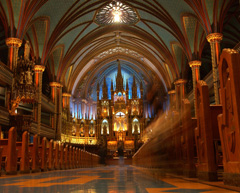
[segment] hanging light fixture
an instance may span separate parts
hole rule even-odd
[[[132,25],[136,24],[139,20],[138,15],[135,9],[131,7],[123,2],[119,0],[114,0],[107,4],[103,7],[98,10],[95,18],[95,22],[100,25],[102,26],[106,25],[119,24]]]
[[[112,4],[113,7],[111,8],[113,8],[112,13],[114,17],[114,21],[115,23],[119,23],[121,20],[121,18],[122,12],[120,8],[121,4],[120,2],[113,1]]]

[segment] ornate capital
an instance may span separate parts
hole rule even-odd
[[[183,79],[179,79],[175,81],[174,84],[176,85],[185,84],[187,81]]]
[[[176,91],[174,90],[172,90],[167,92],[169,93],[167,94],[171,95],[176,94]]]
[[[206,37],[208,42],[213,42],[217,41],[220,42],[222,40],[223,36],[221,33],[212,33],[210,34]]]
[[[53,87],[63,87],[63,85],[62,85],[58,82],[50,82],[50,86]]]
[[[34,67],[34,71],[37,72],[44,72],[45,68],[45,66],[41,65],[35,65]]]
[[[226,48],[222,50],[230,54],[239,54],[237,53],[239,52],[234,49]]]
[[[13,46],[15,46],[19,48],[19,46],[20,48],[22,44],[22,40],[17,38],[11,37],[9,38],[8,38],[5,40],[6,44],[8,47]]]
[[[189,61],[189,65],[192,69],[192,67],[200,67],[201,65],[201,61],[197,60],[195,60],[190,62]]]
[[[67,93],[63,93],[62,96],[65,97],[71,97],[71,94]]]

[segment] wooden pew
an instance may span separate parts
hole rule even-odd
[[[64,162],[65,163],[64,156],[65,150],[64,149],[64,145],[62,142],[60,145],[60,163],[59,161],[60,169],[63,170],[65,166]]]
[[[73,154],[72,152],[73,158],[72,156],[73,163],[72,164],[73,168],[76,168],[76,149],[77,148],[73,147]]]
[[[39,147],[39,154],[41,157],[40,161],[41,165],[41,171],[47,171],[47,153],[46,149],[47,143],[47,139],[45,137],[42,139],[42,143]]]
[[[16,129],[15,127],[11,127],[9,131],[9,135],[8,139],[1,139],[0,141],[0,145],[3,149],[2,154],[2,165],[5,169],[6,170],[6,174],[11,174],[9,175],[17,174],[17,155],[16,144],[17,134]]]
[[[197,172],[198,178],[203,180],[210,181],[216,181],[218,178],[217,172],[218,166],[216,162],[216,156],[214,148],[214,140],[219,140],[219,134],[217,124],[217,116],[221,113],[222,109],[221,105],[210,105],[209,98],[209,93],[207,84],[203,81],[198,81],[196,88],[196,102],[197,122],[197,126],[195,130],[195,138],[197,150],[198,159],[197,168]]]
[[[53,140],[51,139],[49,143],[49,147],[47,149],[47,154],[48,154],[47,158],[48,170],[53,170],[54,168],[54,162],[53,147]]]
[[[68,146],[66,143],[64,150],[64,169],[69,169],[69,155],[68,150]]]
[[[74,168],[72,166],[72,146],[70,144],[69,149],[69,154],[68,152],[69,158],[69,169],[70,169]]]
[[[21,149],[21,155],[19,151],[18,154],[20,154],[20,173],[30,173],[30,166],[29,149],[29,133],[26,131],[25,131],[22,136]]]
[[[31,169],[33,173],[38,172],[40,172],[40,160],[38,142],[38,135],[34,135],[33,140],[33,144],[29,144],[29,152],[31,163],[30,162]]]
[[[54,155],[54,168],[55,170],[59,170],[60,168],[60,158],[59,143],[57,142],[55,142]]]
[[[192,119],[191,114],[191,107],[190,103],[188,99],[183,99],[182,104],[182,139],[183,165],[183,174],[188,177],[196,177],[196,170],[194,158],[194,130],[196,127],[196,119]]]
[[[78,152],[79,150],[78,159],[78,167],[81,168],[82,166],[81,153],[82,153],[80,147],[79,149]]]
[[[0,177],[1,175],[1,171],[2,161],[2,157],[3,147],[0,147]]]
[[[223,158],[223,165],[224,167],[223,180],[226,185],[240,186],[240,81],[239,77],[240,71],[240,55],[237,51],[230,49],[224,49],[220,58],[219,71],[220,84],[221,92],[220,90],[221,95],[223,110],[222,114],[218,115],[218,122],[220,135],[221,139]]]
[[[79,148],[76,148],[75,162],[76,168],[79,168],[79,159],[78,161],[79,155]]]

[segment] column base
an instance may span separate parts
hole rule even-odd
[[[184,176],[190,178],[196,178],[196,171],[192,170],[184,170],[183,173]]]
[[[197,176],[200,180],[209,181],[217,181],[218,180],[217,173],[218,172],[199,172],[198,171]]]
[[[6,171],[6,175],[16,175],[17,173],[17,171]]]
[[[223,180],[224,184],[234,186],[240,187],[240,174],[238,173],[225,173],[224,171],[223,176]]]

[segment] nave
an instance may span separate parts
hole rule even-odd
[[[96,168],[86,168],[58,171],[51,171],[44,173],[40,173],[28,175],[8,176],[2,176],[0,183],[0,192],[5,193],[58,193],[135,193],[144,193],[167,192],[196,193],[229,193],[240,192],[234,187],[235,191],[228,189],[228,187],[219,182],[207,184],[200,183],[194,180],[179,178],[173,176],[169,174],[163,174],[154,179],[150,173],[151,169],[147,170],[142,168],[135,167],[128,165],[121,166],[103,166]]]

